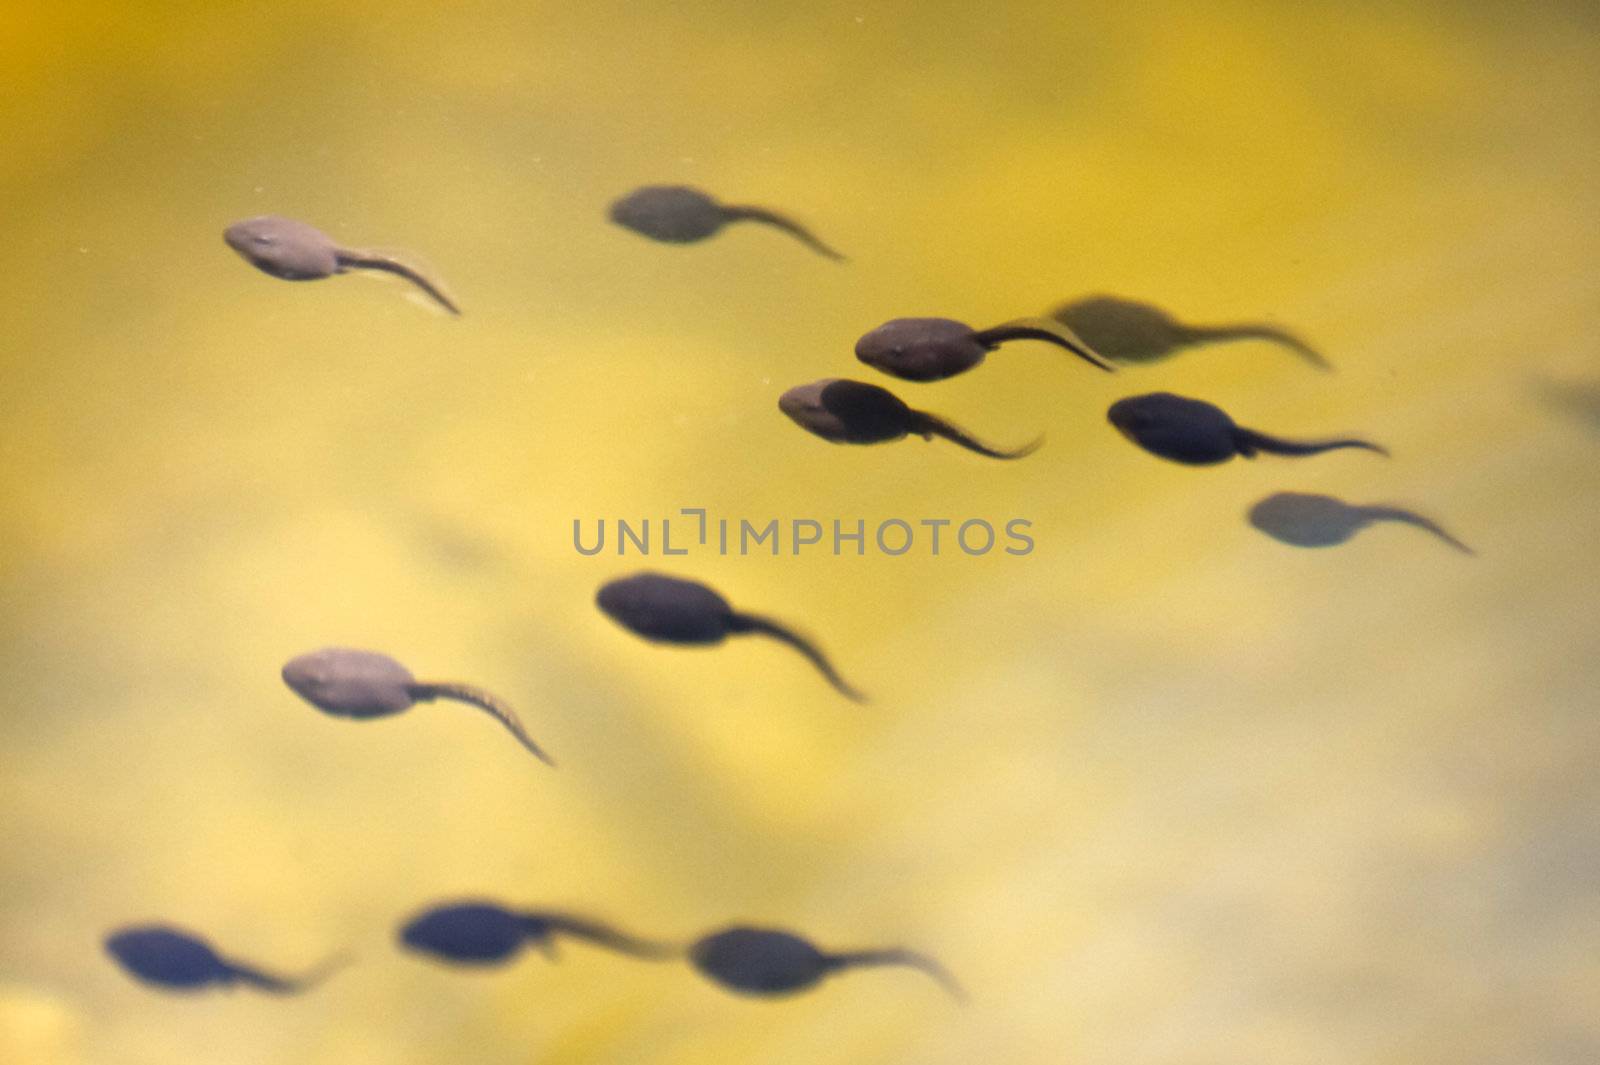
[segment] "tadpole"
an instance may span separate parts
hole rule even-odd
[[[250,263],[268,275],[290,281],[318,280],[358,269],[381,271],[399,276],[415,285],[451,314],[460,315],[460,309],[438,286],[415,269],[396,259],[381,253],[340,248],[331,237],[305,222],[274,215],[267,215],[236,222],[225,229],[224,241]]]
[[[965,992],[947,970],[935,960],[917,952],[896,948],[827,953],[801,937],[784,931],[744,926],[735,926],[703,936],[690,947],[689,956],[694,967],[712,981],[733,992],[753,996],[782,996],[800,992],[845,969],[874,966],[905,966],[919,970],[934,979],[957,1000],[965,1000]]]
[[[1113,370],[1088,343],[1060,324],[1045,318],[1023,318],[980,330],[953,319],[934,317],[892,319],[863,335],[854,346],[857,359],[893,377],[922,383],[949,378],[977,366],[1003,343],[1018,340],[1036,340],[1055,344],[1104,371]]]
[[[1053,319],[1074,331],[1098,353],[1114,361],[1133,363],[1157,361],[1189,347],[1219,342],[1254,339],[1278,343],[1323,371],[1332,368],[1325,358],[1294,334],[1278,326],[1262,322],[1197,325],[1183,323],[1153,304],[1106,295],[1095,295],[1061,305],[1050,314]]]
[[[361,719],[386,716],[403,712],[417,703],[445,699],[467,703],[491,714],[530,752],[548,764],[555,765],[549,756],[530,738],[514,711],[496,696],[479,688],[457,682],[417,680],[399,661],[378,652],[345,648],[326,648],[292,658],[281,670],[285,684],[309,704],[331,715]]]
[[[1014,450],[1001,450],[984,443],[939,416],[911,408],[892,393],[872,384],[845,379],[828,378],[789,389],[778,400],[779,409],[801,427],[831,443],[872,444],[895,441],[914,434],[930,440],[937,435],[975,453],[998,459],[1019,459],[1033,453],[1043,442],[1041,438]]]
[[[1282,455],[1308,455],[1341,448],[1357,448],[1388,456],[1386,448],[1363,440],[1346,438],[1321,441],[1289,441],[1238,426],[1227,413],[1210,403],[1163,392],[1130,397],[1117,401],[1108,409],[1107,420],[1134,444],[1159,457],[1190,465],[1209,465],[1227,461],[1237,455],[1252,459],[1258,451]]]
[[[109,934],[104,942],[107,952],[131,975],[142,982],[171,990],[186,991],[242,985],[278,994],[296,993],[313,986],[341,964],[342,959],[327,963],[311,974],[296,978],[275,975],[252,965],[225,959],[203,937],[172,926],[153,924],[125,928]]]
[[[1278,541],[1292,546],[1310,548],[1328,547],[1343,544],[1367,526],[1379,522],[1395,522],[1426,530],[1457,550],[1469,555],[1476,554],[1470,547],[1450,534],[1434,521],[1405,508],[1386,504],[1354,505],[1326,495],[1283,492],[1266,497],[1251,507],[1247,515],[1250,524]]]
[[[676,244],[695,243],[713,236],[726,224],[745,221],[761,223],[784,231],[825,257],[844,262],[845,256],[830,247],[793,219],[770,209],[748,205],[726,205],[690,186],[642,186],[610,204],[609,217],[614,223],[655,241]]]
[[[508,961],[527,946],[535,946],[553,960],[558,937],[571,938],[644,959],[665,959],[681,953],[677,947],[632,937],[597,921],[564,912],[544,911],[514,911],[488,901],[463,901],[432,906],[406,923],[398,935],[404,946],[447,962],[468,965],[491,965]]]
[[[807,658],[837,691],[854,701],[865,701],[865,696],[842,679],[820,648],[782,623],[760,615],[735,611],[723,596],[702,583],[647,571],[609,582],[600,588],[595,599],[599,609],[616,623],[648,641],[684,645],[717,645],[730,635],[761,634],[783,642]]]

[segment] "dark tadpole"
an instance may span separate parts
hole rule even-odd
[[[865,701],[865,695],[844,681],[818,647],[783,624],[763,616],[735,611],[722,596],[702,583],[646,572],[608,582],[599,589],[595,600],[601,611],[624,628],[650,641],[684,645],[716,645],[731,635],[762,634],[783,642],[807,658],[835,689],[852,700]]]
[[[1032,453],[1043,443],[1041,438],[1014,450],[999,450],[978,440],[964,430],[938,416],[911,408],[886,389],[863,382],[831,378],[788,389],[777,401],[782,412],[807,431],[833,443],[868,444],[891,442],[913,434],[931,440],[935,435],[981,455],[1001,459],[1019,459]]]
[[[1431,533],[1458,551],[1471,555],[1476,552],[1431,520],[1404,508],[1385,504],[1355,505],[1324,495],[1284,492],[1269,496],[1254,505],[1247,514],[1250,524],[1278,541],[1292,546],[1310,548],[1328,547],[1343,544],[1367,526],[1379,522],[1394,522],[1413,526]]]
[[[163,925],[145,925],[121,929],[107,936],[104,944],[107,951],[130,975],[147,984],[175,991],[195,991],[210,987],[229,987],[242,985],[278,994],[292,994],[310,988],[342,964],[343,960],[330,961],[306,976],[294,978],[271,974],[254,966],[226,959],[201,937],[174,927]]]
[[[1177,320],[1155,305],[1106,295],[1096,295],[1064,304],[1052,311],[1050,317],[1075,332],[1097,352],[1110,360],[1132,363],[1157,361],[1189,347],[1235,340],[1263,340],[1279,344],[1321,370],[1332,369],[1325,358],[1289,331],[1267,323],[1240,323],[1193,326]]]
[[[271,276],[290,281],[318,280],[358,269],[381,271],[399,276],[415,285],[451,314],[460,315],[460,308],[444,294],[436,284],[403,262],[379,253],[341,248],[326,234],[304,222],[275,215],[267,215],[236,222],[224,231],[224,241],[250,263]]]
[[[766,208],[744,205],[723,205],[701,190],[683,186],[646,186],[635,190],[613,202],[608,210],[611,221],[655,241],[676,244],[694,243],[712,237],[726,224],[744,221],[756,222],[780,229],[829,259],[844,261],[844,256],[821,241],[807,229],[788,217]]]
[[[897,318],[879,326],[862,336],[854,346],[858,360],[896,378],[920,382],[940,380],[965,372],[983,362],[986,356],[1004,343],[1017,340],[1036,340],[1055,344],[1104,371],[1114,369],[1074,332],[1049,319],[1035,318],[1020,319],[981,330],[948,318]]]
[[[965,993],[948,971],[934,959],[915,952],[896,948],[833,953],[824,952],[805,939],[788,932],[737,925],[702,937],[689,948],[690,961],[700,973],[728,990],[745,995],[771,997],[798,993],[845,969],[874,966],[901,966],[916,968],[931,977],[956,999],[965,1000]]]
[[[397,660],[377,652],[345,648],[326,648],[293,658],[282,668],[282,677],[287,686],[311,705],[332,715],[361,719],[386,716],[405,711],[417,703],[445,699],[467,703],[490,713],[530,752],[551,766],[554,762],[529,736],[514,711],[497,697],[481,689],[457,682],[419,681]]]
[[[1252,459],[1258,451],[1282,455],[1308,455],[1341,448],[1357,448],[1388,456],[1386,448],[1360,439],[1338,439],[1322,441],[1288,441],[1238,426],[1228,414],[1212,404],[1163,392],[1136,396],[1117,401],[1108,409],[1108,421],[1132,442],[1154,455],[1184,464],[1201,465],[1223,463],[1236,455]]]
[[[564,936],[639,958],[658,960],[677,956],[681,951],[675,946],[633,937],[597,921],[567,913],[550,911],[514,911],[487,901],[465,901],[434,906],[414,917],[400,931],[399,938],[403,946],[449,963],[467,965],[496,965],[507,961],[529,946],[535,946],[554,959],[557,939]]]

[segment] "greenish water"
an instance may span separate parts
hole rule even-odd
[[[6,278],[0,513],[0,1062],[39,1063],[957,1063],[1587,1062],[1600,1056],[1596,812],[1600,437],[1573,389],[1600,380],[1594,15],[1582,6],[1158,4],[1113,11],[1062,5],[535,5],[27,4],[0,25],[0,268]],[[463,894],[588,910],[669,938],[744,920],[798,929],[830,946],[911,945],[938,956],[972,992],[962,1008],[914,973],[855,973],[783,1002],[734,999],[690,972],[577,948],[484,974],[451,973],[395,949],[394,926],[426,902]],[[854,338],[891,316],[937,314],[988,325],[1100,290],[1149,299],[1195,321],[1269,318],[1302,332],[1337,368],[1325,375],[1269,344],[1224,345],[1107,376],[1040,345],[1009,346],[977,371],[935,386],[892,383],[855,362]],[[685,506],[736,519],[1027,518],[1037,547],[1028,555],[583,557],[571,523],[672,516]],[[593,609],[595,587],[648,561],[801,624],[873,702],[839,700],[788,649],[746,640],[704,653],[645,646]],[[320,716],[282,687],[280,664],[323,644],[364,646],[504,694],[561,768],[542,768],[479,715],[440,706],[361,725]],[[1104,423],[1112,400],[1159,389],[1209,398],[1263,429],[1367,433],[1394,451],[1182,469],[1137,452]],[[306,997],[162,996],[127,979],[100,950],[108,928],[158,918],[198,928],[231,951],[293,970],[347,949],[358,963]],[[782,390],[826,375],[874,380],[1001,443],[1048,438],[1028,460],[997,464],[938,442],[830,448],[776,411]],[[219,239],[225,224],[269,211],[306,219],[344,242],[397,248],[439,275],[466,313],[452,321],[389,279],[283,284],[250,270]],[[779,233],[739,226],[695,247],[654,245],[605,221],[616,195],[662,181],[788,210],[851,258],[835,265]],[[1477,549],[1471,559],[1410,528],[1377,527],[1330,551],[1294,551],[1245,523],[1254,501],[1285,489],[1414,505]]]

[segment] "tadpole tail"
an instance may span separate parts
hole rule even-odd
[[[1377,521],[1394,521],[1422,529],[1433,534],[1457,550],[1470,556],[1475,556],[1476,552],[1469,546],[1455,537],[1434,521],[1407,509],[1390,505],[1369,505],[1357,508],[1364,517]]]
[[[1338,449],[1362,449],[1387,457],[1390,453],[1384,446],[1354,438],[1320,441],[1292,441],[1274,437],[1252,430],[1239,428],[1234,431],[1242,452],[1252,449],[1280,455],[1310,455]]]
[[[847,261],[847,257],[823,242],[805,227],[782,214],[756,206],[725,205],[722,210],[727,221],[753,221],[763,223],[787,232],[823,256],[838,262]]]
[[[267,972],[252,966],[227,962],[228,969],[239,983],[274,994],[291,995],[310,990],[341,969],[349,965],[352,960],[349,956],[340,954],[328,959],[306,974],[296,977],[287,977]]]
[[[1011,460],[1023,458],[1035,452],[1045,442],[1042,436],[1015,450],[997,449],[981,442],[962,429],[935,415],[924,412],[914,412],[917,420],[911,431],[925,435],[937,435],[975,453],[998,459]]]
[[[681,956],[684,949],[680,945],[634,937],[603,923],[570,914],[555,912],[542,912],[529,915],[530,925],[540,925],[552,932],[563,934],[620,953],[646,960],[668,960]]]
[[[452,682],[421,682],[409,686],[408,691],[416,700],[423,701],[444,698],[471,704],[487,712],[498,720],[518,741],[523,747],[546,764],[554,767],[554,761],[528,734],[515,712],[495,695],[473,686]]]
[[[987,347],[1013,340],[1030,339],[1056,344],[1106,372],[1115,372],[1115,368],[1109,363],[1067,326],[1053,319],[1043,318],[1022,318],[975,332],[976,339]]]
[[[1320,370],[1331,371],[1333,366],[1323,355],[1288,330],[1265,323],[1229,323],[1216,325],[1188,327],[1185,331],[1194,342],[1203,343],[1253,339],[1276,343],[1289,349]]]
[[[404,278],[421,289],[452,315],[460,316],[462,312],[459,307],[434,284],[413,268],[389,256],[366,252],[341,254],[339,258],[340,265],[347,268],[368,269],[391,273]]]
[[[864,966],[902,966],[916,969],[928,975],[938,983],[957,1001],[966,1002],[969,998],[964,988],[944,966],[933,958],[918,952],[902,949],[884,949],[848,952],[830,955],[828,960],[832,966],[838,968]]]
[[[849,684],[840,676],[826,656],[812,643],[778,622],[758,615],[734,613],[729,623],[729,631],[735,633],[758,633],[772,637],[788,645],[799,652],[809,660],[837,691],[855,702],[867,702],[867,696]]]

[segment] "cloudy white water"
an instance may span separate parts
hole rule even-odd
[[[0,452],[0,1061],[30,1065],[562,1063],[949,1065],[1589,1062],[1600,1058],[1597,538],[1600,534],[1600,301],[1595,16],[1582,5],[947,5],[390,3],[24,4],[0,24],[0,269],[6,278]],[[971,991],[963,1007],[912,971],[854,972],[781,1002],[734,998],[692,972],[575,946],[489,972],[456,973],[398,949],[393,930],[426,902],[466,895],[582,910],[674,940],[740,920],[794,929],[832,947],[909,944],[939,957]],[[891,316],[937,314],[986,326],[1102,290],[1150,300],[1196,322],[1265,318],[1298,330],[1335,364],[1326,375],[1267,343],[1220,345],[1106,376],[1045,345],[1009,344],[975,372],[935,385],[890,382],[853,359],[854,338]],[[622,557],[574,550],[572,522],[660,519],[690,506],[736,520],[1030,520],[1032,553]],[[645,645],[594,609],[599,584],[642,567],[690,575],[812,634],[872,702],[843,701],[788,649],[750,639],[699,652]],[[561,767],[543,768],[476,711],[439,704],[363,724],[318,715],[278,679],[288,657],[329,643],[371,648],[504,695]],[[1364,434],[1392,449],[1181,468],[1139,452],[1104,422],[1112,400],[1158,389],[1211,399],[1251,426],[1288,435]],[[158,918],[196,928],[230,952],[293,972],[345,950],[355,963],[306,996],[165,995],[131,981],[100,948],[109,928]],[[1002,445],[1047,436],[1037,455],[1005,464],[917,438],[873,448],[830,447],[778,413],[783,389],[829,375],[874,380]],[[219,238],[228,222],[269,211],[305,219],[351,245],[394,248],[441,276],[466,313],[450,320],[389,278],[285,284],[251,270]],[[655,245],[606,221],[607,203],[638,184],[680,182],[791,212],[851,257],[836,265],[777,232],[737,226],[695,247]],[[1248,507],[1279,490],[1414,506],[1476,549],[1469,558],[1417,529],[1378,524],[1336,549],[1296,550],[1249,526]]]

